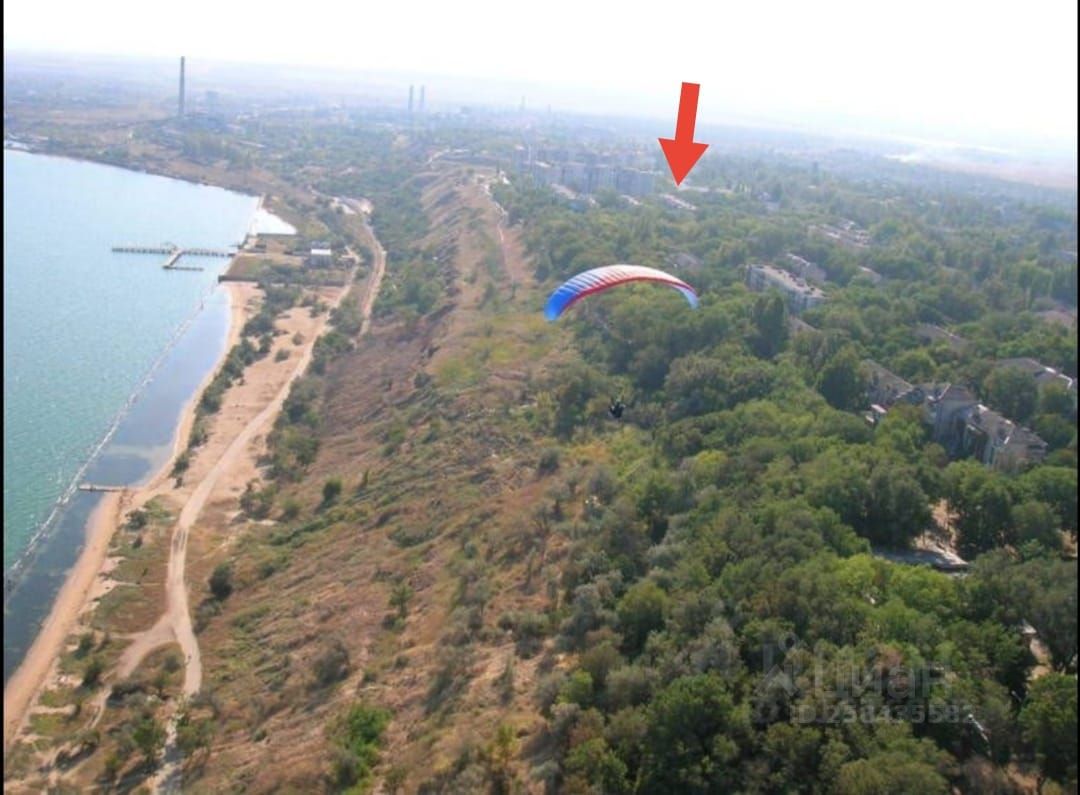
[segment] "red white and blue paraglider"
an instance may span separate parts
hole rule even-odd
[[[647,267],[627,264],[617,264],[592,269],[581,273],[569,279],[552,292],[545,305],[545,317],[550,321],[557,319],[565,310],[586,296],[628,283],[642,281],[652,282],[668,286],[679,291],[693,308],[698,307],[698,296],[693,288],[681,280],[659,270]]]

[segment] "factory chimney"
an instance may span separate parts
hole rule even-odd
[[[182,119],[184,117],[185,107],[185,57],[181,55],[180,62],[179,91],[178,106],[178,118]]]

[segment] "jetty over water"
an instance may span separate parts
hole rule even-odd
[[[78,486],[79,491],[94,492],[121,492],[125,490],[124,486],[103,485],[88,483],[83,483]]]
[[[167,258],[162,267],[169,270],[200,271],[204,268],[193,266],[182,266],[177,263],[184,255],[195,256],[231,257],[237,252],[231,250],[202,248],[185,248],[171,244],[164,244],[160,246],[130,245],[112,246],[112,252],[118,253],[153,254],[165,255]]]

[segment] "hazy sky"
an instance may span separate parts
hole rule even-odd
[[[728,1],[647,3],[552,0],[525,4],[504,0],[444,0],[440,2],[307,0],[285,3],[238,0],[179,0],[169,3],[138,0],[4,0],[5,48],[204,58],[351,67],[518,80],[550,87],[543,94],[567,97],[566,108],[586,102],[595,110],[674,114],[680,81],[701,82],[700,119],[722,121],[732,115],[757,116],[817,127],[828,124],[891,130],[931,138],[972,138],[988,143],[1018,139],[1075,144],[1077,124],[1077,0],[1030,0],[1006,3],[995,0],[910,0],[904,3],[837,0],[810,2]]]

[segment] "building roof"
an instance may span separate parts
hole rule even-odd
[[[669,193],[660,194],[660,199],[668,205],[676,209],[693,211],[697,209],[696,206],[677,197]]]
[[[791,265],[790,269],[797,275],[807,280],[820,283],[827,281],[827,272],[817,264],[789,251],[785,256],[786,259]]]
[[[674,255],[671,259],[671,267],[675,268],[694,269],[700,268],[701,264],[700,259],[695,256],[685,252],[681,252]]]
[[[817,332],[818,329],[795,315],[789,315],[788,321],[789,325],[789,329],[792,334],[799,334],[804,333]]]
[[[312,248],[310,252],[310,256],[315,256],[332,257],[332,249],[328,248]]]
[[[1075,310],[1070,311],[1059,309],[1051,309],[1036,313],[1041,319],[1047,322],[1060,324],[1068,328],[1076,323],[1076,317]]]
[[[938,325],[923,323],[916,325],[916,336],[923,341],[938,342],[945,342],[953,348],[959,350],[968,346],[968,341],[962,337]]]
[[[786,289],[792,292],[797,292],[816,297],[824,298],[825,294],[821,289],[792,274],[785,270],[769,265],[750,265],[750,269],[756,269],[764,274],[772,283],[781,285]]]
[[[974,404],[977,402],[974,394],[970,388],[963,385],[947,383],[934,384],[926,385],[927,398],[928,402],[934,403],[946,400],[951,401],[956,401]]]
[[[995,411],[982,404],[978,404],[968,417],[969,425],[985,432],[988,438],[997,442],[1000,446],[1015,445],[1045,449],[1046,443],[1036,434],[1032,431],[1011,421]]]
[[[1036,360],[1028,357],[1011,358],[998,360],[997,365],[1000,367],[1006,367],[1020,370],[1031,375],[1041,375],[1047,368]]]
[[[883,387],[888,387],[899,392],[904,392],[913,388],[913,385],[875,361],[870,359],[865,359],[862,363],[867,372],[871,384]]]
[[[1048,367],[1030,357],[1016,357],[1018,358],[1001,359],[996,363],[998,367],[1018,370],[1032,377],[1039,385],[1055,382],[1069,390],[1076,390],[1076,379],[1070,377],[1053,368]]]

